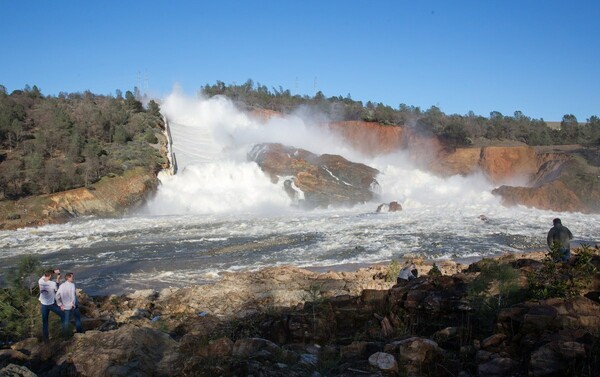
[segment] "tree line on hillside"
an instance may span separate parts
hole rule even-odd
[[[36,85],[8,93],[5,87],[0,84],[0,199],[17,199],[25,196],[46,194],[89,185],[106,175],[118,174],[137,166],[155,170],[159,168],[161,161],[160,153],[150,145],[158,142],[156,134],[164,127],[159,106],[155,101],[150,101],[146,110],[135,94],[128,90],[124,97],[119,90],[114,97],[94,94],[88,91],[81,93],[61,93],[56,96],[44,96]]]
[[[516,110],[513,115],[504,115],[497,111],[492,111],[488,117],[474,114],[471,110],[467,115],[445,114],[435,105],[424,111],[418,107],[401,104],[396,108],[386,105],[369,101],[365,104],[361,101],[352,100],[349,94],[345,97],[339,96],[327,97],[320,91],[313,96],[292,95],[290,90],[285,90],[281,87],[269,89],[264,85],[249,80],[240,86],[235,84],[227,85],[219,80],[213,85],[207,84],[201,88],[201,93],[206,96],[224,95],[236,102],[250,108],[259,108],[289,113],[301,106],[308,106],[326,115],[334,121],[371,121],[391,126],[404,125],[417,125],[419,130],[433,133],[448,145],[454,147],[470,145],[475,139],[510,140],[522,142],[532,146],[541,145],[560,145],[567,144],[600,145],[600,117],[593,115],[582,125],[572,113],[563,116],[560,129],[550,129],[543,119],[531,118]]]

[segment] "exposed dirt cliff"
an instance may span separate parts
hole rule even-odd
[[[88,188],[80,188],[48,195],[27,198],[16,201],[0,201],[0,229],[14,229],[26,226],[36,226],[51,223],[60,223],[77,216],[115,216],[124,214],[140,205],[158,187],[158,180],[153,172],[139,167],[126,172],[121,176],[105,177]]]
[[[386,126],[371,122],[332,122],[328,127],[343,137],[346,141],[357,149],[368,155],[386,154],[405,149],[418,167],[427,169],[441,176],[466,175],[480,172],[492,182],[501,186],[492,192],[501,196],[505,205],[521,205],[558,211],[600,212],[600,168],[597,162],[598,148],[585,148],[578,146],[540,147],[536,148],[522,145],[470,147],[453,149],[444,147],[434,136],[415,127],[393,126]]]

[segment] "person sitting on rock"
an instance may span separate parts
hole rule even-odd
[[[563,226],[559,218],[555,218],[553,221],[553,227],[549,231],[547,237],[547,241],[548,247],[552,250],[558,249],[560,259],[564,262],[568,261],[570,257],[570,241],[573,237],[573,235],[567,227]]]
[[[418,272],[414,263],[409,263],[411,264],[405,267],[400,270],[399,275],[397,279],[397,283],[409,281],[417,278]]]

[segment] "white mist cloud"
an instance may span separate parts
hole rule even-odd
[[[307,150],[317,154],[338,154],[354,162],[360,162],[378,169],[381,173],[378,178],[381,187],[380,198],[381,202],[399,201],[405,206],[419,207],[434,204],[445,205],[453,203],[466,205],[470,203],[493,203],[497,200],[489,193],[493,187],[482,175],[442,178],[416,168],[404,152],[374,157],[368,157],[355,150],[327,127],[322,126],[328,122],[323,114],[315,113],[305,106],[290,115],[272,117],[266,120],[242,112],[227,98],[220,96],[208,98],[193,98],[185,95],[179,90],[175,90],[162,101],[161,109],[170,122],[174,149],[179,165],[179,172],[175,177],[161,176],[162,184],[155,199],[149,206],[151,212],[164,214],[173,213],[199,213],[258,212],[289,208],[291,202],[280,185],[274,185],[255,163],[247,162],[247,154],[256,143],[279,143]]]

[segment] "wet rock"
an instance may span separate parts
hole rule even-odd
[[[394,201],[388,204],[384,203],[379,205],[376,210],[377,213],[386,212],[395,212],[402,211],[402,207],[398,202]]]
[[[372,189],[379,185],[374,177],[378,174],[377,170],[366,165],[351,162],[338,155],[317,155],[305,150],[279,144],[266,143],[255,145],[248,155],[248,159],[257,163],[271,178],[276,183],[280,177],[294,176],[290,183],[284,184],[287,193],[292,197],[297,197],[294,186],[304,194],[304,205],[308,207],[326,207],[330,205],[350,205],[370,201],[374,196]]]
[[[381,370],[388,372],[398,372],[398,364],[394,356],[388,353],[380,352],[376,352],[370,356],[368,360],[369,364]]]

